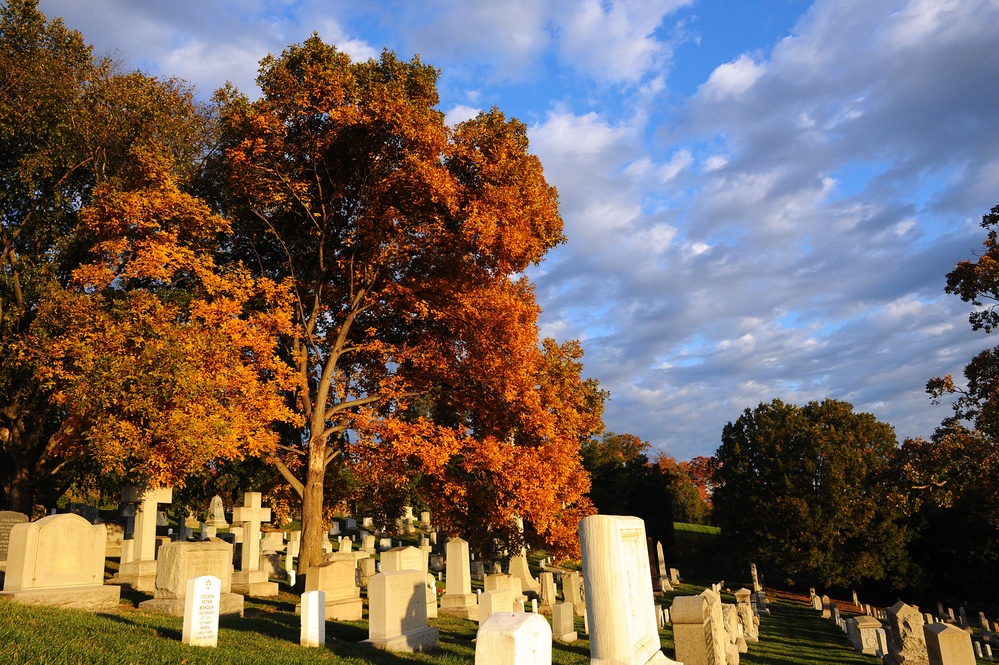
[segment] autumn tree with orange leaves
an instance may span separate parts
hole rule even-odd
[[[320,561],[325,484],[332,468],[345,469],[365,485],[391,489],[420,477],[422,491],[441,524],[466,538],[480,532],[516,539],[510,518],[520,515],[529,525],[530,536],[570,550],[577,519],[591,509],[585,498],[588,480],[579,463],[578,442],[599,429],[603,396],[593,383],[579,379],[578,346],[538,345],[536,297],[523,271],[563,240],[556,191],[545,181],[539,159],[529,154],[525,126],[495,109],[450,129],[437,107],[437,71],[416,59],[404,63],[387,51],[377,60],[357,62],[315,36],[261,62],[260,99],[252,102],[229,88],[218,95],[223,161],[215,162],[215,173],[228,173],[230,187],[212,199],[233,220],[232,255],[275,283],[291,282],[294,333],[281,337],[282,357],[299,379],[288,405],[303,419],[300,426],[287,430],[273,463],[302,500],[303,537],[299,571]]]
[[[276,355],[276,338],[290,333],[291,315],[285,287],[240,268],[221,269],[212,258],[218,235],[228,231],[228,224],[201,201],[180,191],[160,155],[136,148],[139,172],[131,182],[100,185],[92,204],[82,211],[78,233],[92,243],[88,261],[72,272],[68,288],[53,289],[41,301],[25,351],[33,357],[39,379],[63,414],[53,445],[62,457],[94,459],[100,473],[127,480],[142,479],[156,486],[183,486],[187,479],[215,462],[271,453],[277,443],[276,422],[297,422],[281,394],[294,386],[295,378]]]
[[[48,21],[33,0],[9,0],[0,6],[0,507],[29,512],[37,502],[52,507],[65,490],[82,476],[98,472],[93,461],[66,447],[65,409],[38,341],[48,339],[38,319],[44,301],[55,302],[69,285],[70,275],[87,259],[91,241],[79,233],[81,211],[92,203],[98,187],[121,187],[141,170],[134,149],[155,150],[179,181],[191,179],[206,125],[188,86],[174,80],[154,79],[138,72],[123,72],[109,59],[94,57],[80,33],[67,29],[60,20]]]

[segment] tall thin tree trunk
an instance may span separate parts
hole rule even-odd
[[[302,505],[302,537],[297,570],[299,575],[305,575],[309,567],[322,563],[323,557],[322,543],[323,521],[323,505],[327,442],[325,438],[317,437],[310,442],[308,461]]]

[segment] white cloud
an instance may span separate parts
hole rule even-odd
[[[655,35],[666,17],[680,7],[690,4],[690,0],[668,0],[656,2],[640,2],[584,0],[580,2],[564,3],[564,13],[554,18],[559,26],[561,59],[568,65],[599,81],[624,82],[637,82],[656,66],[662,66],[670,54],[670,44]]]
[[[741,95],[754,85],[766,70],[765,66],[758,64],[750,55],[744,54],[737,59],[731,62],[720,65],[712,72],[708,80],[701,88],[701,93],[713,100],[720,100]]]

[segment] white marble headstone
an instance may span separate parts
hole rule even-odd
[[[326,605],[325,592],[318,590],[304,592],[301,597],[301,622],[300,645],[306,647],[324,647],[326,642],[325,631],[325,619]]]
[[[219,578],[212,576],[202,576],[187,580],[186,596],[182,637],[182,643],[193,646],[217,647],[221,591],[222,585]]]

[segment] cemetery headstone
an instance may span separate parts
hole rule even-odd
[[[157,505],[172,502],[172,488],[152,488],[148,486],[127,486],[122,489],[121,498],[123,502],[136,504],[136,510],[133,543],[129,559],[121,563],[118,574],[109,580],[110,584],[126,585],[138,591],[154,592],[156,575],[156,531]]]
[[[856,650],[864,654],[875,655],[877,651],[878,647],[877,631],[882,628],[881,623],[876,619],[872,617],[864,615],[858,615],[847,620],[847,631],[848,637]]]
[[[187,580],[182,637],[182,642],[187,645],[203,647],[217,647],[220,603],[220,580],[211,576],[202,576]]]
[[[821,618],[828,619],[832,617],[831,610],[831,603],[830,599],[828,595],[823,595],[821,598],[821,602],[822,606],[821,611]]]
[[[540,594],[540,611],[544,614],[550,614],[552,606],[557,603],[557,588],[554,579],[554,575],[549,572],[542,572],[540,576],[541,593]]]
[[[570,603],[562,602],[552,604],[552,628],[553,638],[561,642],[574,642],[577,638],[577,633],[574,626],[574,612],[573,607]]]
[[[271,510],[261,506],[262,496],[260,492],[245,492],[244,497],[244,505],[233,509],[233,524],[242,524],[243,537],[240,570],[233,574],[232,588],[234,593],[262,597],[278,595],[278,584],[268,580],[266,571],[260,569],[260,530],[261,524],[271,519]]]
[[[574,612],[576,616],[582,616],[585,610],[585,604],[584,595],[581,578],[577,571],[567,571],[562,578],[562,589],[564,601],[572,604],[574,608]]]
[[[736,607],[740,624],[743,630],[743,637],[746,642],[759,642],[759,617],[753,612],[751,599],[752,593],[748,588],[741,588],[734,592],[736,600]]]
[[[232,592],[232,545],[217,539],[207,541],[191,542],[171,542],[161,547],[157,564],[154,598],[139,603],[139,610],[183,617],[186,610],[186,597],[189,581],[195,578],[210,577],[216,580],[212,591],[218,598],[218,613],[243,616],[244,606],[244,596]]]
[[[654,601],[651,585],[644,522],[636,517],[601,515],[593,515],[580,520],[579,529],[587,612],[589,616],[591,660],[636,665],[671,663],[662,652],[655,616]]]
[[[329,561],[309,568],[305,580],[305,591],[323,591],[325,600],[325,620],[358,621],[363,618],[363,602],[360,597],[360,589],[357,584],[356,567],[354,563],[343,561]]]
[[[427,625],[425,590],[425,576],[418,571],[404,570],[376,574],[370,578],[368,586],[369,616],[369,638],[363,642],[390,651],[413,652],[423,652],[435,650],[439,643],[439,629]]]
[[[5,570],[8,553],[11,529],[17,524],[28,522],[29,518],[26,514],[15,511],[2,510],[0,513],[0,570]]]
[[[663,547],[661,541],[656,541],[656,551],[657,577],[659,585],[657,591],[664,592],[672,592],[673,588],[670,582],[668,568],[666,564]]]
[[[886,665],[928,665],[927,649],[924,634],[924,625],[923,618],[918,609],[900,601],[886,610],[889,627],[888,632],[888,653],[883,660]]]
[[[509,589],[498,589],[496,590],[488,590],[478,596],[477,621],[481,624],[485,622],[492,614],[499,612],[512,612],[514,603],[512,597],[512,591]]]
[[[47,517],[35,522],[21,522],[13,525],[10,532],[7,567],[1,597],[32,605],[44,605],[104,612],[117,612],[121,587],[104,585],[104,569],[106,545],[106,528],[103,524],[93,525],[79,515],[67,513]]]
[[[509,574],[521,579],[522,588],[536,593],[540,593],[540,582],[531,576],[526,555],[521,554],[519,555],[511,556],[509,560]]]
[[[325,593],[320,590],[310,590],[301,595],[301,618],[300,645],[306,647],[324,647],[326,640],[325,632],[326,622],[325,610],[326,604]]]
[[[737,607],[735,604],[721,603],[723,621],[725,630],[728,636],[729,644],[734,646],[739,653],[746,653],[748,650],[747,642],[743,636]]]
[[[757,592],[762,591],[762,587],[760,584],[756,565],[754,562],[750,564],[750,570],[753,588],[752,591]]]
[[[499,612],[490,616],[488,620],[481,624],[476,636],[475,657],[475,665],[552,665],[552,630],[547,621],[539,615],[533,614]]]
[[[207,526],[225,529],[229,527],[229,524],[226,520],[223,502],[220,496],[216,495],[211,498],[208,512],[209,514],[207,521],[205,523]]]
[[[471,592],[471,582],[468,543],[464,540],[457,537],[448,541],[447,546],[446,571],[446,591],[442,597],[439,612],[474,620],[476,619],[477,605],[476,595]]]
[[[929,665],[975,665],[976,661],[970,635],[959,627],[944,623],[936,623],[924,627],[924,636],[927,652]]]

